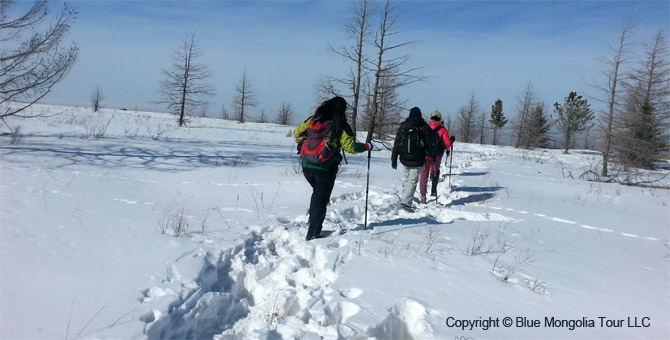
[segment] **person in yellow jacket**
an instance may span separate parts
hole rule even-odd
[[[314,115],[298,126],[293,132],[301,155],[300,160],[304,177],[313,189],[310,201],[309,214],[309,227],[306,237],[308,241],[317,238],[321,238],[322,225],[326,215],[326,210],[334,185],[339,165],[343,157],[341,153],[342,150],[352,154],[364,152],[373,147],[371,143],[357,143],[354,134],[346,119],[346,112],[347,104],[344,98],[337,96],[322,103],[317,109]]]

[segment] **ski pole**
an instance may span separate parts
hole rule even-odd
[[[364,230],[367,230],[368,200],[369,187],[370,171],[370,164],[372,148],[371,146],[368,151],[367,175],[366,184],[366,188],[365,209],[365,215],[364,226]]]
[[[450,151],[450,155],[449,172],[449,187],[451,191],[451,171],[452,167],[453,153],[453,144]]]

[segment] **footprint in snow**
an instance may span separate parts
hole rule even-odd
[[[356,288],[350,288],[346,289],[343,289],[339,291],[339,292],[341,296],[346,298],[353,299],[357,298],[361,295],[363,294],[363,290]]]

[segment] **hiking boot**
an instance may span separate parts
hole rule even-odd
[[[423,204],[427,204],[427,200],[425,196],[422,196],[420,200],[420,203]]]
[[[402,203],[401,202],[400,207],[401,209],[407,212],[408,212],[412,213],[416,211],[410,206]]]

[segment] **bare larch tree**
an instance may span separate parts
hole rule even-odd
[[[280,107],[279,112],[276,119],[276,123],[279,124],[283,125],[287,125],[291,124],[294,114],[294,110],[291,104],[287,102],[283,102]]]
[[[102,102],[105,98],[103,91],[100,85],[96,85],[95,88],[91,94],[90,101],[91,99],[91,104],[94,112],[98,112],[98,111],[102,106]]]
[[[0,104],[17,103],[18,105],[2,105],[0,113],[0,119],[10,116],[30,117],[35,115],[28,115],[20,113],[47,95],[69,72],[77,59],[79,50],[77,45],[73,43],[70,47],[64,47],[64,39],[76,17],[76,11],[66,5],[55,18],[50,20],[49,1],[35,1],[29,10],[17,18],[9,18],[9,10],[16,1],[4,0],[0,2],[0,70]]]
[[[393,55],[399,49],[416,43],[418,41],[410,41],[393,44],[386,40],[397,35],[401,32],[396,30],[396,25],[401,13],[398,10],[393,4],[391,0],[386,0],[381,12],[381,19],[373,42],[372,43],[376,51],[376,60],[370,69],[374,74],[374,84],[372,91],[371,118],[367,133],[366,142],[372,141],[372,135],[379,116],[385,114],[380,109],[379,101],[381,97],[386,92],[394,91],[400,88],[419,81],[425,80],[425,77],[417,76],[415,73],[421,68],[405,68],[409,60],[409,55]],[[385,81],[381,78],[392,78],[394,81]]]
[[[622,25],[619,31],[616,45],[608,47],[611,54],[607,57],[600,58],[600,61],[603,66],[601,73],[603,77],[603,82],[598,84],[592,85],[600,95],[592,99],[606,104],[607,110],[603,112],[599,115],[599,122],[604,138],[602,168],[601,176],[608,176],[608,166],[612,148],[614,129],[614,121],[617,109],[619,105],[619,84],[626,79],[622,68],[628,63],[630,55],[630,37],[633,26],[631,17],[629,16]]]
[[[336,48],[329,44],[329,49],[334,53],[342,57],[353,64],[347,77],[343,79],[335,77],[325,77],[321,79],[320,92],[324,94],[328,97],[335,96],[341,96],[347,98],[352,111],[349,116],[349,122],[354,134],[357,130],[357,123],[360,104],[362,97],[362,86],[364,79],[367,79],[364,65],[366,58],[363,52],[366,40],[371,36],[370,22],[372,15],[372,6],[371,1],[365,0],[360,0],[353,3],[350,9],[351,15],[350,21],[345,26],[345,31],[348,37],[353,43],[353,47],[345,46]],[[337,85],[342,85],[346,90],[341,93]]]
[[[392,77],[382,76],[380,79],[380,88],[384,90],[379,92],[377,102],[378,111],[380,114],[376,115],[373,138],[384,140],[386,136],[391,135],[395,133],[394,129],[397,128],[398,122],[402,121],[402,117],[404,113],[403,107],[406,103],[406,101],[401,100],[395,85],[396,78]],[[373,104],[371,91],[367,91],[368,100],[365,109],[362,119],[363,126],[369,128],[372,123],[372,118],[374,111],[372,104]]]
[[[458,115],[458,131],[460,135],[459,139],[464,142],[468,143],[473,142],[475,133],[475,116],[479,109],[479,105],[474,92],[473,92],[467,105],[460,108]]]
[[[515,147],[518,148],[522,147],[527,148],[531,148],[530,128],[532,112],[534,108],[535,94],[533,88],[533,83],[529,81],[521,97],[517,98],[517,115],[514,122],[514,127],[516,140]]]
[[[243,73],[242,78],[239,84],[236,88],[236,93],[233,99],[234,108],[236,113],[236,117],[239,122],[245,122],[248,117],[248,113],[247,109],[252,108],[257,106],[256,94],[248,77],[247,77],[246,68]]]
[[[173,56],[174,64],[168,69],[163,71],[164,79],[161,83],[159,90],[163,98],[159,103],[167,104],[168,112],[178,115],[178,122],[180,127],[184,125],[185,121],[185,115],[193,115],[207,103],[204,99],[209,96],[214,95],[215,91],[213,87],[204,82],[211,76],[208,65],[196,63],[196,59],[204,55],[204,51],[199,45],[195,32],[188,33],[180,47],[173,51]]]

